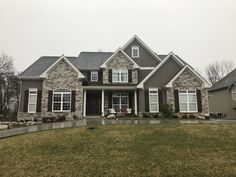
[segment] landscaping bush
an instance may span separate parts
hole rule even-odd
[[[178,119],[180,117],[176,114],[174,114],[173,113],[172,118],[174,118]]]
[[[164,118],[172,118],[174,112],[173,111],[172,105],[170,104],[164,104],[162,105],[161,106],[161,111]]]
[[[189,119],[196,119],[196,116],[192,114],[190,116],[189,114]]]
[[[147,113],[143,112],[142,115],[143,118],[150,118],[150,117],[149,113]]]
[[[180,117],[183,119],[188,119],[188,115],[184,114]]]
[[[151,117],[156,118],[161,118],[161,115],[158,113],[156,113],[151,115],[153,116]]]

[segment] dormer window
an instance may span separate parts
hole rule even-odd
[[[139,46],[132,46],[132,58],[139,58]]]
[[[127,83],[128,81],[128,70],[126,69],[113,69],[112,72],[112,82],[117,83]]]
[[[98,71],[92,71],[91,74],[91,81],[93,82],[97,82],[98,80]]]

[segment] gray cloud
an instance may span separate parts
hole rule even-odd
[[[172,51],[180,56],[195,67],[202,69],[213,60],[226,59],[236,60],[236,0],[142,0],[85,0],[39,0],[0,0],[0,53],[4,52],[14,57],[16,67],[19,71],[23,70],[41,56],[46,55],[59,55],[64,54],[70,56],[77,56],[80,51],[95,51],[99,50],[108,51],[114,51],[125,43],[135,34],[136,34],[148,45],[159,54],[165,54]]]

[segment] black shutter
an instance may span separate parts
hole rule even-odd
[[[161,111],[161,108],[163,104],[163,93],[162,95],[163,91],[162,90],[158,90],[158,95],[159,107],[159,111]]]
[[[149,90],[145,90],[145,112],[149,112]]]
[[[75,112],[76,98],[76,92],[74,89],[71,94],[71,112]]]
[[[37,97],[37,103],[36,112],[41,112],[42,96],[42,90],[38,90]]]
[[[131,83],[132,83],[132,70],[128,70],[128,82]]]
[[[134,108],[133,103],[133,98],[134,98],[132,93],[129,93],[129,109],[130,107],[133,111],[133,106]]]
[[[48,112],[52,112],[52,102],[53,92],[54,91],[50,90],[48,92]]]
[[[202,103],[201,90],[197,90],[197,100],[198,112],[202,112]]]
[[[112,94],[113,93],[109,92],[108,99],[108,103],[109,109],[112,108]]]
[[[23,112],[27,112],[28,110],[28,100],[29,94],[29,90],[25,90],[24,97],[24,105],[23,103],[24,107],[23,108]]]
[[[178,90],[174,90],[174,94],[175,108],[175,112],[178,113],[179,111],[179,97]]]
[[[112,83],[112,69],[109,69],[109,75],[108,73],[109,77],[108,75],[109,79],[109,82]]]
[[[91,77],[91,72],[89,71],[87,71],[87,77],[88,81],[91,81],[90,75]]]
[[[101,82],[103,81],[103,70],[99,71],[98,72],[98,81]]]

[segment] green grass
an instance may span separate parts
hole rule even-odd
[[[185,125],[165,123],[158,125],[133,125],[99,126],[94,129],[88,129],[87,127],[79,128],[63,129],[27,134],[0,140],[0,176],[15,176],[13,177],[24,176],[41,177],[60,176],[107,177],[105,176],[120,177],[134,177],[173,176],[179,177],[206,176],[212,177],[235,176],[236,172],[236,125],[207,125],[203,124],[193,125]]]

